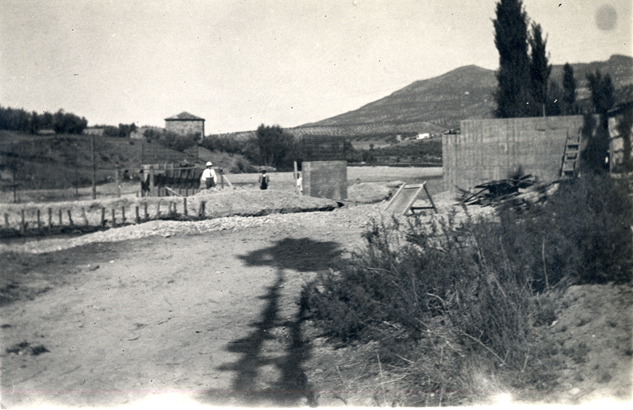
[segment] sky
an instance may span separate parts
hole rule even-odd
[[[86,118],[90,126],[128,124],[164,126],[164,119],[185,111],[205,119],[206,134],[253,130],[262,124],[287,128],[314,122],[357,109],[417,81],[438,76],[457,68],[472,64],[493,70],[498,68],[498,54],[494,44],[493,21],[497,0],[85,0],[0,0],[0,106],[39,112],[64,110]],[[530,20],[541,25],[548,39],[547,48],[552,64],[604,61],[614,54],[632,55],[632,0],[522,0]]]

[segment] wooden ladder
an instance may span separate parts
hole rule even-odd
[[[560,176],[562,178],[572,178],[578,175],[580,159],[580,135],[570,136],[568,135],[566,140],[564,153],[563,155]]]

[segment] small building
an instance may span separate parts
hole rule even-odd
[[[192,134],[199,135],[200,140],[204,138],[204,125],[205,119],[196,116],[186,112],[183,112],[179,114],[165,119],[165,128],[167,132],[172,132],[184,136]]]
[[[431,137],[430,133],[419,133],[417,137],[417,139],[429,139]]]
[[[104,127],[86,127],[83,132],[86,135],[91,135],[102,136],[104,133]]]

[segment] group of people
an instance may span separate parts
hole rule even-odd
[[[205,169],[202,174],[200,179],[201,187],[206,187],[206,189],[210,189],[216,186],[217,182],[217,178],[215,170],[212,167],[212,163],[207,161]],[[258,179],[259,186],[261,190],[266,190],[270,182],[269,177],[264,169]]]
[[[217,186],[217,176],[216,172],[213,168],[212,162],[207,162],[205,168],[200,177],[200,189],[211,189]],[[141,188],[144,196],[149,195],[149,179],[150,175],[142,170],[140,171],[141,177]],[[267,190],[270,183],[270,178],[264,169],[259,176],[258,183],[261,190]],[[302,183],[300,174],[298,174],[296,179],[297,187],[302,192]]]

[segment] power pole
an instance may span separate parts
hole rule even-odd
[[[115,175],[115,180],[117,196],[119,199],[121,196],[121,189],[120,172],[119,165],[117,162],[116,166]]]
[[[13,167],[12,172],[12,176],[13,186],[12,184],[13,192],[13,202],[16,203],[18,202],[17,195],[17,189],[16,178],[17,168],[16,170],[17,165]]]
[[[74,169],[75,173],[74,179],[75,189],[75,197],[77,200],[79,196],[78,191],[78,145],[79,145],[77,141],[75,143],[75,165]]]
[[[94,135],[95,134],[91,134],[91,147],[92,169],[92,199],[95,200],[96,198],[96,171],[95,156]]]

